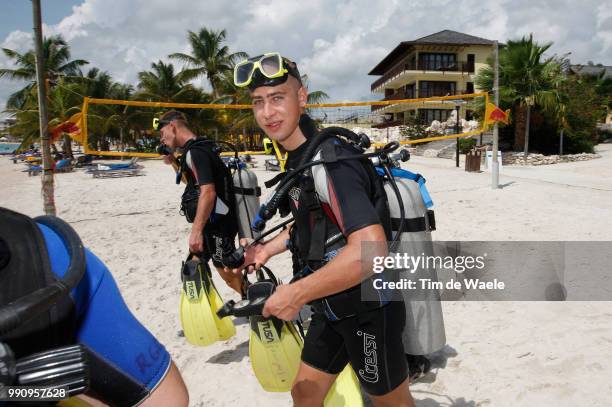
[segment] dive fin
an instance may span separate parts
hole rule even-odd
[[[300,364],[303,341],[292,322],[285,322],[273,317],[268,319],[261,316],[251,316],[250,321],[249,356],[254,373],[264,390],[271,392],[286,392],[290,391]]]
[[[360,385],[357,377],[350,364],[347,364],[343,371],[338,376],[329,391],[324,401],[324,407],[340,407],[344,406],[359,407],[363,407],[363,400],[360,389]]]
[[[202,267],[203,262],[198,259],[193,260],[191,255],[183,264],[181,275],[182,285],[180,304],[180,319],[184,334],[189,343],[201,346],[207,346],[221,339],[227,339],[227,335],[232,336],[236,331],[228,317],[224,322],[218,319],[210,299],[209,292],[217,292],[212,283],[209,267]],[[232,334],[226,321],[230,323],[234,329]],[[222,325],[222,330],[218,328],[218,323]]]
[[[301,360],[301,354],[303,346],[303,340],[293,322],[285,322],[274,317],[265,318],[261,315],[251,315],[250,322],[249,355],[254,373],[263,389],[269,392],[286,392],[290,391],[298,371]],[[259,270],[257,276],[257,282],[249,286],[247,290],[247,299],[253,301],[259,298],[270,296],[278,282],[272,273],[264,267],[270,279],[264,279],[263,272]]]
[[[212,308],[214,321],[217,329],[220,340],[227,340],[236,334],[236,330],[231,318],[227,317],[220,319],[217,315],[217,311],[223,306],[223,302],[216,288],[212,279],[212,274],[210,268],[207,263],[200,263],[200,267],[204,269],[202,273],[204,281],[204,285],[210,306]]]

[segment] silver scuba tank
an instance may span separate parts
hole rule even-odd
[[[445,331],[439,292],[435,290],[410,290],[406,289],[402,291],[406,308],[406,323],[403,336],[404,349],[406,354],[415,355],[426,355],[442,349],[446,343]],[[410,256],[434,256],[431,230],[435,227],[433,211],[428,211],[418,181],[411,179],[412,174],[397,168],[394,178],[402,199],[405,219],[403,230],[400,236],[400,241],[396,251],[402,254],[406,253]],[[392,222],[392,228],[394,236],[400,226],[401,214],[397,196],[389,180],[384,180],[384,188],[387,196]],[[401,271],[401,278],[413,280],[420,289],[419,279],[438,280],[435,267],[421,267],[413,273],[409,271]]]
[[[251,228],[251,224],[255,217],[260,205],[260,200],[261,190],[258,184],[258,179],[254,172],[244,168],[235,170],[232,176],[235,196],[236,208],[236,213],[238,222],[239,238],[257,238],[259,233],[253,232]],[[237,164],[242,166],[242,163]]]

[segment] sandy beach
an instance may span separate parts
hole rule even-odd
[[[143,160],[143,176],[112,179],[95,179],[81,170],[55,176],[57,214],[75,228],[87,246],[109,266],[132,313],[167,347],[188,385],[191,406],[289,406],[291,401],[289,393],[265,393],[251,372],[248,355],[248,325],[237,325],[237,336],[204,348],[190,345],[179,335],[180,264],[187,254],[187,240],[190,227],[178,213],[178,204],[183,187],[174,183],[175,173],[159,160]],[[444,302],[443,306],[448,343],[433,372],[411,388],[419,407],[534,406],[609,406],[612,387],[612,312],[608,302]],[[601,144],[595,149],[602,157],[594,160],[545,166],[503,167],[500,179],[502,188],[492,191],[490,172],[470,173],[454,167],[454,160],[416,157],[402,166],[424,175],[434,203],[438,230],[433,233],[434,240],[589,241],[612,241],[612,144]],[[1,205],[33,216],[43,214],[39,177],[30,177],[21,170],[25,167],[0,156]],[[290,274],[289,255],[271,260],[269,265],[286,283]],[[255,170],[261,185],[276,174],[263,169],[263,157],[259,156]],[[224,299],[236,298],[217,275],[215,281]]]

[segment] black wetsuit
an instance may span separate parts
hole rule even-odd
[[[361,307],[359,297],[360,284],[346,291],[357,290],[357,300],[354,305],[355,315],[331,320],[329,315],[314,307],[315,312],[306,335],[302,359],[307,364],[317,369],[336,375],[350,362],[365,390],[371,395],[385,395],[406,380],[408,372],[402,341],[402,333],[405,322],[405,308],[403,302],[392,301],[375,307]],[[348,160],[313,167],[311,174],[316,194],[326,218],[328,235],[340,231],[344,237],[365,227],[382,223],[380,212],[372,201],[375,187],[364,163],[357,160]],[[312,213],[304,209],[309,203],[304,201],[304,182],[300,183],[289,192],[288,204],[296,220],[292,233],[293,239],[309,239],[315,224]],[[288,154],[287,169],[296,168],[302,157],[308,142]],[[357,154],[357,150],[345,143],[331,139],[322,143],[334,143],[337,156]],[[316,132],[313,121],[304,114],[299,122],[302,131],[309,140]],[[295,273],[305,265],[306,250],[296,248],[297,244],[293,244]],[[325,261],[330,260],[345,245],[344,241],[326,250]]]
[[[216,152],[212,148],[214,144],[210,141],[201,142],[191,140],[183,147],[186,149],[184,166],[188,182],[185,190],[196,189],[199,194],[199,185],[214,184],[217,198],[213,209],[203,231],[204,243],[204,259],[211,259],[216,267],[223,267],[221,259],[235,251],[235,239],[238,232],[234,193],[231,173]]]

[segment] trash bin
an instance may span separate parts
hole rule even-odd
[[[479,149],[472,149],[466,154],[465,167],[465,171],[470,172],[480,172],[481,159],[482,155],[482,151]]]

